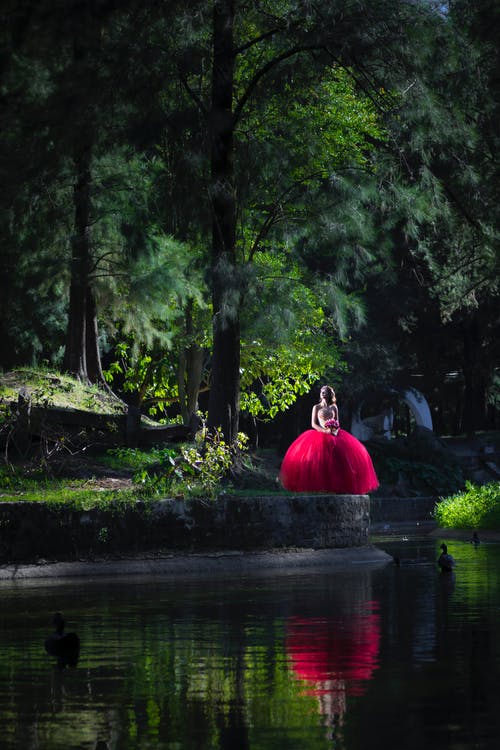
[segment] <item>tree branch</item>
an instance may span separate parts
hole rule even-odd
[[[279,33],[285,30],[285,27],[276,27],[250,40],[244,44],[239,47],[234,49],[234,55],[240,54],[255,45],[273,36],[277,33]]]
[[[269,214],[263,223],[252,245],[248,258],[248,262],[252,261],[263,239],[277,219],[278,215],[282,209],[282,205],[285,199],[295,190],[307,182],[313,179],[318,179],[326,176],[326,172],[323,171],[310,174],[289,186],[278,196],[270,210]]]
[[[236,105],[233,116],[233,126],[237,123],[247,102],[258,84],[267,73],[280,63],[287,59],[303,52],[319,49],[319,45],[301,45],[287,50],[271,60],[258,70],[250,81],[245,91]]]
[[[190,86],[184,76],[180,76],[180,81],[182,85],[185,89],[188,94],[193,100],[196,104],[202,113],[206,116],[209,114],[202,100],[194,91]]]

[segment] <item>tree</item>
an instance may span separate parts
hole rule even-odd
[[[212,220],[211,282],[213,310],[213,349],[209,415],[211,426],[221,425],[227,437],[233,439],[237,431],[239,407],[240,373],[240,312],[247,282],[237,248],[238,218],[237,176],[235,169],[239,131],[249,108],[262,93],[264,82],[272,80],[275,87],[290,81],[305,67],[320,72],[338,60],[330,49],[346,48],[346,32],[352,35],[353,48],[358,46],[357,24],[361,21],[357,4],[347,7],[317,11],[301,4],[290,3],[277,5],[270,3],[266,13],[257,10],[245,13],[230,0],[214,1],[211,36],[212,58],[212,77],[209,106],[205,108],[209,115],[210,150],[211,156],[210,193]],[[266,220],[269,228],[276,221],[279,202],[276,195]],[[291,82],[286,91],[287,102],[297,93]],[[384,31],[387,30],[387,9],[384,7]],[[281,195],[281,203],[286,202],[287,193]],[[377,20],[380,31],[382,15]],[[343,60],[350,59],[347,51]],[[282,141],[287,144],[286,132]],[[306,93],[299,87],[300,94]]]
[[[267,4],[265,8],[244,8],[229,2],[214,2],[210,20],[205,3],[184,13],[177,8],[167,33],[161,23],[147,26],[139,48],[154,47],[156,56],[148,70],[163,70],[167,86],[161,98],[165,138],[159,148],[168,174],[167,192],[176,234],[212,248],[206,262],[213,306],[213,353],[211,364],[209,419],[212,426],[221,425],[229,438],[237,432],[240,386],[242,315],[258,281],[258,256],[285,248],[310,271],[309,284],[316,285],[310,257],[298,247],[313,248],[312,231],[327,225],[332,206],[346,197],[342,170],[370,171],[369,150],[383,138],[372,111],[358,105],[362,101],[349,79],[382,111],[394,101],[380,90],[381,73],[388,79],[396,59],[400,68],[406,60],[397,45],[408,36],[403,21],[414,21],[418,10],[401,8],[401,4],[373,3],[365,7],[355,3],[323,9],[308,9],[303,3]],[[368,252],[346,235],[341,241],[330,232],[329,242],[338,245],[327,261],[330,272],[323,280],[324,293],[329,286],[329,314],[344,308],[360,318],[359,293],[342,296],[346,270],[355,268],[357,287],[362,287],[363,267],[373,262]],[[381,56],[379,41],[390,29],[391,43]],[[167,54],[156,40],[166,40]],[[209,61],[212,79],[206,80]],[[211,222],[211,235],[208,239],[207,224]],[[346,252],[353,262],[345,263]],[[380,66],[376,77],[372,68]]]
[[[68,180],[70,169],[74,177],[73,204],[73,226],[69,315],[65,360],[66,369],[79,377],[103,382],[98,344],[95,295],[92,283],[93,263],[91,248],[91,210],[92,160],[97,136],[93,110],[96,104],[95,92],[99,90],[96,72],[102,20],[112,10],[113,2],[75,3],[64,12],[45,3],[27,4],[22,15],[22,39],[17,46],[17,54],[10,57],[7,68],[7,95],[17,106],[9,123],[9,131],[17,134],[17,146],[32,141],[31,148],[22,156],[32,158],[29,163],[21,161],[22,169],[30,182],[25,192],[15,178],[9,182],[16,189],[10,209],[11,221],[18,220],[16,203],[33,201],[33,194],[39,199],[35,211],[43,215],[55,191],[61,192],[61,182]],[[67,205],[51,211],[61,229],[67,219]],[[32,209],[29,217],[33,226],[39,218]],[[15,162],[6,164],[11,179]],[[33,237],[33,242],[44,240],[47,233]],[[57,229],[51,225],[53,245]],[[37,126],[33,138],[34,122]]]
[[[23,34],[14,51],[8,46],[5,80],[10,113],[7,119],[5,158],[2,162],[4,181],[11,186],[11,201],[2,212],[2,235],[6,255],[13,260],[7,267],[6,289],[29,286],[33,276],[38,280],[32,295],[42,314],[29,321],[30,308],[22,310],[22,320],[16,321],[14,314],[26,296],[13,295],[5,321],[15,342],[12,362],[41,356],[61,364],[60,347],[65,347],[63,367],[81,378],[103,383],[99,346],[98,313],[109,334],[117,324],[147,342],[154,332],[164,338],[164,325],[158,321],[166,308],[157,301],[182,285],[183,273],[175,259],[184,257],[179,245],[170,241],[154,208],[154,166],[148,157],[140,159],[127,145],[132,126],[137,122],[138,95],[133,88],[141,81],[134,79],[131,85],[122,79],[123,51],[132,34],[134,2],[119,6],[111,0],[66,4],[63,8],[44,3],[28,4],[25,15],[21,14]],[[140,255],[157,258],[155,279],[149,278],[149,295],[144,295],[140,285],[146,276],[138,261]],[[171,282],[164,270],[168,251],[170,267],[179,271],[179,276]],[[15,349],[20,350],[20,339],[26,342],[25,352],[15,355]],[[132,313],[133,304],[142,296],[141,307]],[[40,344],[31,334],[40,327]],[[164,283],[162,290],[156,282],[161,278]],[[65,337],[62,328],[67,319]]]
[[[64,83],[73,90],[69,98],[67,122],[72,138],[71,150],[75,173],[74,196],[74,232],[71,245],[71,273],[67,332],[63,368],[83,380],[94,382],[104,382],[98,340],[97,315],[95,293],[92,282],[93,268],[91,231],[92,213],[92,164],[98,126],[92,94],[99,86],[97,71],[100,60],[100,45],[101,21],[94,4],[84,3],[81,7],[72,9],[71,20],[71,32],[73,52]]]
[[[408,342],[413,354],[413,362],[425,373],[427,390],[442,401],[443,384],[449,372],[459,371],[463,379],[464,393],[456,428],[470,433],[488,425],[488,396],[494,399],[495,363],[498,359],[498,316],[494,313],[498,306],[498,167],[496,156],[498,141],[495,114],[498,98],[497,47],[492,43],[498,26],[499,13],[491,13],[490,3],[469,4],[451,3],[449,13],[436,16],[429,33],[421,42],[427,53],[414,84],[410,101],[397,112],[397,119],[389,124],[394,138],[398,137],[399,173],[392,182],[409,195],[407,211],[399,212],[398,244],[406,268],[413,272],[415,308],[407,317],[412,334]],[[445,343],[436,349],[428,344],[431,333]]]

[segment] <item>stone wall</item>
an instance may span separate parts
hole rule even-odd
[[[247,497],[225,495],[216,501],[165,499],[146,504],[139,502],[124,509],[112,506],[105,510],[76,511],[65,508],[54,508],[42,503],[0,503],[0,563],[42,559],[50,560],[75,560],[95,555],[143,552],[156,549],[165,551],[254,550],[291,547],[317,549],[367,546],[370,520],[370,501],[368,496],[334,495],[294,495]]]
[[[373,496],[370,501],[371,526],[382,523],[398,522],[429,521],[433,520],[433,513],[437,502],[436,497],[432,496],[402,497],[385,497]]]

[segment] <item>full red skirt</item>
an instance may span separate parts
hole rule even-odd
[[[311,429],[301,434],[289,447],[282,462],[279,479],[286,490],[298,492],[319,492],[341,494],[365,494],[376,489],[379,484],[371,459],[365,447],[352,435],[341,428],[336,435]]]

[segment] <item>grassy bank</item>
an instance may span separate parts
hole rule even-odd
[[[7,404],[17,401],[21,388],[29,397],[33,405],[38,407],[70,409],[109,414],[124,414],[127,410],[127,406],[108,391],[95,385],[86,384],[71,376],[50,370],[26,367],[6,373],[0,373],[0,413],[5,412]]]
[[[40,460],[5,462],[0,465],[0,502],[43,502],[58,506],[64,504],[78,509],[130,503],[161,497],[202,497],[209,500],[222,492],[234,491],[246,495],[281,491],[277,481],[279,459],[272,450],[257,453],[241,453],[236,462],[232,463],[232,451],[220,442],[201,445],[194,443],[172,444],[147,450],[120,448],[68,457],[57,464],[48,465]]]
[[[124,414],[127,406],[103,388],[86,385],[67,375],[41,369],[24,368],[0,375],[0,441],[5,460],[0,466],[0,499],[4,501],[38,501],[84,507],[170,496],[213,498],[222,491],[245,494],[282,493],[277,477],[282,456],[272,448],[251,452],[247,450],[244,435],[237,450],[225,444],[220,435],[214,435],[204,440],[181,443],[167,443],[145,450],[122,447],[109,448],[109,431],[77,429],[69,433],[52,424],[45,435],[36,435],[26,451],[16,449],[15,441],[9,437],[15,427],[16,411],[11,405],[15,404],[21,391],[27,393],[32,404],[45,409],[70,409],[100,414]],[[456,457],[439,438],[428,431],[417,432],[409,436],[392,440],[375,440],[367,444],[381,484],[379,494],[400,497],[432,496],[449,497],[464,489],[465,483],[461,467]]]

